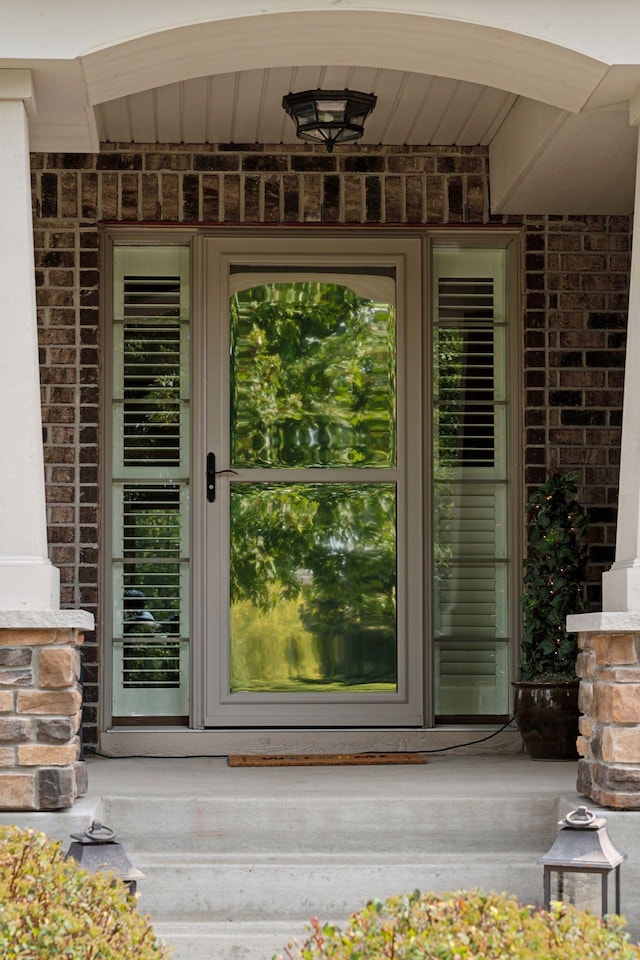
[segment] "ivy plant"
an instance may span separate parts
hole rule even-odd
[[[587,557],[587,550],[584,537],[588,521],[586,512],[577,499],[577,476],[554,473],[532,493],[526,508],[527,555],[524,561],[524,592],[521,598],[524,617],[524,626],[521,644],[521,679],[526,681],[545,679],[574,679],[577,653],[577,637],[566,630],[566,616],[582,612],[585,608],[583,587]]]

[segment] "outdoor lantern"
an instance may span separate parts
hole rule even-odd
[[[374,107],[377,99],[375,95],[348,90],[321,90],[317,89],[298,93],[291,93],[283,97],[283,107],[295,123],[297,136],[302,139],[326,144],[328,152],[332,152],[334,143],[343,143],[359,139],[363,135],[365,120]]]
[[[73,859],[84,869],[91,873],[105,872],[111,873],[125,884],[131,894],[135,894],[138,880],[146,878],[144,874],[131,864],[122,846],[112,829],[94,820],[90,827],[85,830],[84,834],[71,834],[72,842],[64,858]]]
[[[577,882],[579,875],[601,876],[600,894],[595,899],[599,900],[600,915],[604,917],[608,912],[608,891],[610,874],[615,870],[615,913],[620,914],[620,866],[626,856],[613,846],[606,829],[606,818],[598,817],[584,805],[568,814],[558,825],[561,829],[552,847],[538,862],[544,865],[544,905],[548,909],[552,899],[570,902],[583,907],[578,883],[574,884],[574,890],[568,892],[564,874],[572,874]],[[558,875],[558,896],[551,898],[551,873]],[[597,913],[590,902],[587,907]],[[587,886],[587,882],[583,876],[583,886]]]

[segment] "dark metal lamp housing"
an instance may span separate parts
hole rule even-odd
[[[132,895],[136,892],[137,881],[146,877],[143,873],[131,864],[122,846],[112,829],[94,821],[84,834],[72,834],[70,838],[74,841],[70,846],[64,859],[74,859],[84,869],[91,873],[103,872],[111,873],[125,884]]]
[[[620,865],[627,856],[615,848],[606,830],[606,819],[598,816],[584,806],[570,812],[558,824],[561,828],[552,847],[538,862],[544,865],[544,905],[549,908],[551,899],[571,901],[571,897],[564,897],[564,877],[565,873],[601,876],[599,900],[600,915],[604,917],[609,911],[608,902],[608,887],[610,873],[615,870],[615,913],[620,915]],[[551,898],[551,873],[558,874],[558,896]]]
[[[348,90],[323,90],[317,89],[296,93],[291,93],[283,97],[283,107],[295,123],[297,136],[301,139],[325,144],[328,152],[332,152],[335,143],[343,143],[359,139],[364,134],[364,123],[376,104],[376,95]]]

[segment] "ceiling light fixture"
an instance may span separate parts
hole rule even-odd
[[[325,144],[328,152],[332,152],[335,143],[343,143],[359,139],[364,134],[364,122],[375,106],[377,99],[375,95],[349,90],[323,90],[318,89],[295,93],[290,93],[283,97],[283,107],[295,123],[297,136],[301,139]]]

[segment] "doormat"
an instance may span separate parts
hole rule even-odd
[[[387,753],[331,754],[262,755],[229,755],[228,760],[229,766],[236,767],[306,766],[355,765],[410,764],[427,764],[426,758],[417,753],[403,753],[389,752]]]

